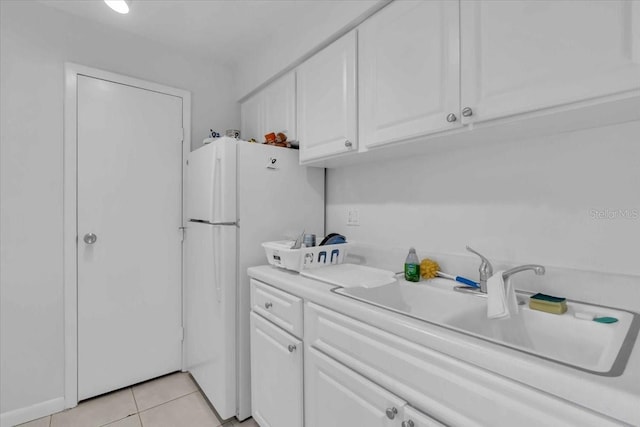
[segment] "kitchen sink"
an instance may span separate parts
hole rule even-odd
[[[333,289],[335,293],[471,336],[548,360],[599,375],[618,376],[623,372],[640,328],[640,315],[629,311],[572,301],[567,301],[568,311],[561,316],[530,309],[527,305],[520,305],[519,313],[507,319],[488,319],[486,312],[487,300],[479,295],[454,292],[451,280],[434,279],[427,282],[413,283],[400,280],[388,285],[371,288],[358,287]],[[612,317],[619,320],[614,323],[606,324],[575,317],[576,312],[594,317]],[[518,293],[518,300],[522,302],[528,301],[528,294]]]

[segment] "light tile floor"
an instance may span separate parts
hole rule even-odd
[[[18,427],[198,427],[259,427],[253,418],[241,423],[234,419],[223,421],[202,395],[198,387],[188,373],[175,373],[81,402],[77,407],[23,424]]]

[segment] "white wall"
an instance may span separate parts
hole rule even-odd
[[[430,253],[465,254],[465,245],[470,245],[491,259],[505,261],[509,264],[530,263],[640,276],[638,245],[640,241],[640,146],[640,121],[556,135],[548,137],[497,144],[487,141],[462,150],[327,171],[327,232],[342,232],[352,241],[368,245],[401,248],[405,253],[411,245]],[[361,226],[346,226],[348,207],[359,208]],[[629,210],[629,219],[618,215],[618,210]],[[400,271],[403,260],[397,260]]]
[[[254,46],[252,50],[244,55],[244,60],[237,64],[236,81],[236,100],[241,98],[272,77],[296,61],[351,22],[379,3],[379,0],[341,0],[337,1],[307,2],[305,9],[308,13],[305,18],[294,21],[284,21],[273,25],[281,25],[282,31]]]
[[[202,59],[185,57],[179,52],[136,36],[115,33],[105,28],[31,1],[4,1],[0,2],[0,92],[1,188],[0,349],[0,412],[5,413],[63,396],[63,284],[62,280],[63,168],[63,79],[64,61],[70,61],[192,91],[192,135],[194,146],[198,146],[210,127],[221,130],[239,127],[239,112],[231,93],[233,85],[231,71]]]

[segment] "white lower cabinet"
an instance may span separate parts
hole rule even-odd
[[[344,427],[360,426],[377,427],[400,426],[400,419],[399,414],[406,402],[402,400],[337,362],[310,347],[307,354],[305,368],[305,407],[306,419],[305,426],[310,427],[321,427],[325,426]]]
[[[301,427],[303,423],[303,346],[302,341],[294,337],[255,313],[250,314],[251,335],[251,379],[252,415],[261,427]]]
[[[307,354],[320,354],[333,362],[332,367],[342,364],[355,373],[374,382],[388,394],[395,395],[447,425],[457,426],[534,427],[549,425],[558,426],[587,426],[600,427],[621,425],[611,419],[520,383],[475,367],[474,366],[342,314],[310,302],[305,302],[304,332]],[[332,406],[312,397],[305,397],[307,427],[314,417],[322,417]],[[320,373],[314,372],[312,358],[307,356],[305,371],[305,393],[313,393],[313,377],[327,377],[326,360]],[[370,405],[371,409],[386,411],[392,401],[382,401]],[[374,389],[363,388],[352,390],[353,395]],[[390,426],[402,424],[376,424],[372,422],[352,425],[379,425]],[[406,412],[397,406],[401,418],[407,418]],[[348,384],[344,382],[335,386],[345,390]],[[312,424],[319,427],[332,424]],[[347,377],[343,372],[339,378]],[[310,406],[315,409],[310,413]]]
[[[310,427],[351,427],[356,426],[379,427],[435,427],[443,425],[417,410],[409,406],[407,402],[331,358],[310,347],[305,354],[305,426]]]
[[[445,425],[426,415],[418,410],[408,405],[404,408],[403,421],[400,427],[441,427]]]
[[[601,414],[522,383],[477,367],[466,361],[460,360],[370,324],[302,298],[285,285],[286,292],[278,288],[278,283],[267,283],[251,279],[251,322],[252,415],[261,427],[435,427],[445,425],[471,427],[536,427],[540,426],[593,427],[620,426],[620,422]]]

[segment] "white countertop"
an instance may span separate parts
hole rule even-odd
[[[335,286],[301,276],[297,273],[270,266],[249,267],[248,273],[251,277],[273,285],[283,290],[392,333],[452,357],[543,391],[568,401],[632,425],[640,426],[640,338],[636,341],[623,374],[617,377],[600,376],[549,361],[432,324],[405,316],[330,292]]]

